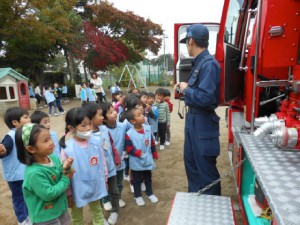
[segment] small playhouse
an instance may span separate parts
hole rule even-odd
[[[11,68],[0,68],[0,115],[3,116],[5,112],[8,108],[16,107],[20,107],[24,108],[28,110],[30,107],[30,103],[28,89],[28,78],[19,73]]]

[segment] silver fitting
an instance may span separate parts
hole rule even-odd
[[[280,127],[282,128],[275,129],[271,135],[271,138],[274,145],[279,147],[282,148],[295,148],[298,142],[298,132],[296,128],[288,128],[285,126]]]

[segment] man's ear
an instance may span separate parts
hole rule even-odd
[[[27,146],[26,149],[29,153],[33,154],[37,151],[36,150],[35,148],[31,146]]]

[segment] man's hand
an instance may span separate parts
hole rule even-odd
[[[180,82],[175,85],[178,86],[181,92],[183,92],[183,91],[188,85],[188,83],[184,82]]]

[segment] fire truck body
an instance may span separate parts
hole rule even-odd
[[[299,84],[299,59],[300,1],[288,0],[284,1],[276,0],[236,1],[225,0],[220,26],[215,57],[219,62],[222,68],[221,78],[223,95],[220,100],[222,104],[228,104],[228,116],[229,148],[230,157],[233,167],[243,159],[246,159],[245,163],[235,171],[235,179],[239,202],[244,219],[244,224],[300,224],[300,205],[298,201],[299,182],[296,173],[300,170],[299,152],[295,152],[299,149]],[[270,207],[272,214],[268,215],[254,214],[257,206],[261,209]],[[255,199],[255,203],[248,201],[252,195]],[[286,152],[286,150],[294,150],[294,152]]]
[[[225,0],[217,38],[215,56],[221,66],[221,94],[220,105],[228,105],[227,118],[229,138],[227,143],[232,167],[245,159],[244,163],[235,171],[234,175],[239,203],[244,220],[244,224],[296,225],[300,224],[300,131],[300,14],[300,0]],[[177,77],[173,75],[176,83],[183,73],[179,63],[180,59],[176,57],[177,40],[175,40],[175,52],[174,60],[177,65]],[[263,208],[271,208],[266,215],[261,215]],[[254,196],[255,201],[249,201]]]

